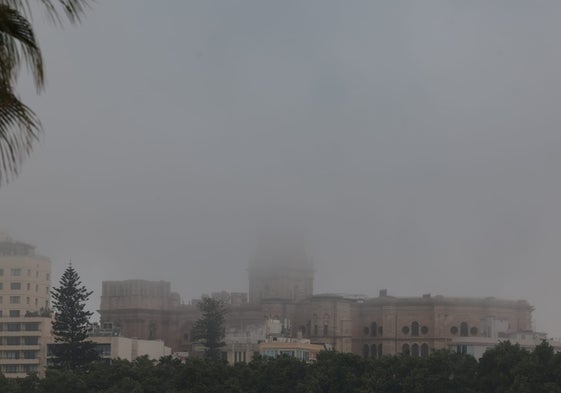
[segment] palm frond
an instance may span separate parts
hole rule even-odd
[[[46,12],[47,15],[51,21],[58,24],[62,24],[62,16],[63,14],[70,23],[79,23],[86,10],[94,0],[42,0],[38,1],[24,0],[0,0],[0,4],[6,5],[21,12],[26,18],[31,19],[32,17],[32,10],[38,2]]]
[[[37,140],[42,128],[41,124],[38,118],[32,110],[24,104],[10,91],[5,91],[0,92],[0,183],[4,183],[17,174],[23,159],[29,155],[33,147],[33,143]]]
[[[36,40],[32,26],[28,20],[17,10],[0,4],[0,75],[2,82],[10,85],[14,84],[23,60],[34,79],[37,90],[41,90],[44,86],[44,69],[43,60],[40,49]]]

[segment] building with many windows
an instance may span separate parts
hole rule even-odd
[[[532,333],[532,307],[526,300],[507,300],[490,297],[482,298],[450,297],[426,294],[418,297],[394,297],[382,289],[377,297],[339,294],[313,294],[314,270],[309,259],[301,249],[293,250],[285,248],[267,247],[259,250],[248,266],[249,296],[230,296],[221,292],[214,295],[227,303],[228,311],[226,317],[227,345],[224,349],[230,361],[249,361],[261,339],[254,339],[255,329],[269,319],[283,322],[280,333],[283,337],[307,339],[312,344],[323,345],[341,352],[348,352],[375,358],[385,355],[406,354],[426,357],[431,351],[451,348],[478,354],[480,349],[516,335]],[[108,281],[103,283],[100,312],[102,322],[110,322],[119,327],[125,336],[142,338],[161,339],[176,352],[187,352],[191,349],[190,332],[200,314],[195,302],[183,305],[178,294],[171,291],[169,282],[154,282],[138,280]]]
[[[0,234],[0,371],[8,377],[21,377],[34,372],[43,373],[46,362],[45,346],[51,330],[50,307],[50,297],[51,263],[49,259],[35,254],[34,246],[17,241],[4,234]]]

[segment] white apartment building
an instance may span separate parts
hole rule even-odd
[[[28,244],[16,241],[4,234],[0,233],[0,372],[9,377],[21,377],[34,372],[43,373],[46,362],[46,344],[51,328],[51,320],[49,311],[50,303],[51,277],[51,262],[48,258],[36,255],[34,247]]]

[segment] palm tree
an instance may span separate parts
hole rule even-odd
[[[31,74],[38,94],[43,90],[45,81],[43,57],[31,23],[33,11],[42,8],[53,23],[61,24],[65,18],[71,23],[78,23],[91,0],[0,0],[0,184],[5,182],[17,175],[23,159],[29,155],[42,129],[41,123],[35,113],[19,99],[15,91],[16,82],[22,68],[26,68]]]

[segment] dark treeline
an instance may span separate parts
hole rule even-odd
[[[289,357],[273,359],[257,359],[248,364],[227,365],[221,362],[199,359],[191,359],[184,363],[167,357],[156,363],[143,357],[132,362],[117,360],[110,365],[93,363],[87,371],[71,372],[51,369],[43,379],[33,376],[17,380],[0,378],[0,392],[9,393],[55,392],[59,393],[90,392],[135,393],[272,392],[330,392],[334,393],[357,392],[427,393],[452,392],[498,392],[521,393],[561,392],[561,354],[556,354],[551,346],[544,342],[531,353],[507,342],[487,351],[479,363],[472,356],[440,351],[435,352],[427,358],[416,358],[409,356],[386,356],[380,359],[367,359],[351,354],[324,352],[319,355],[316,364],[306,364]]]

